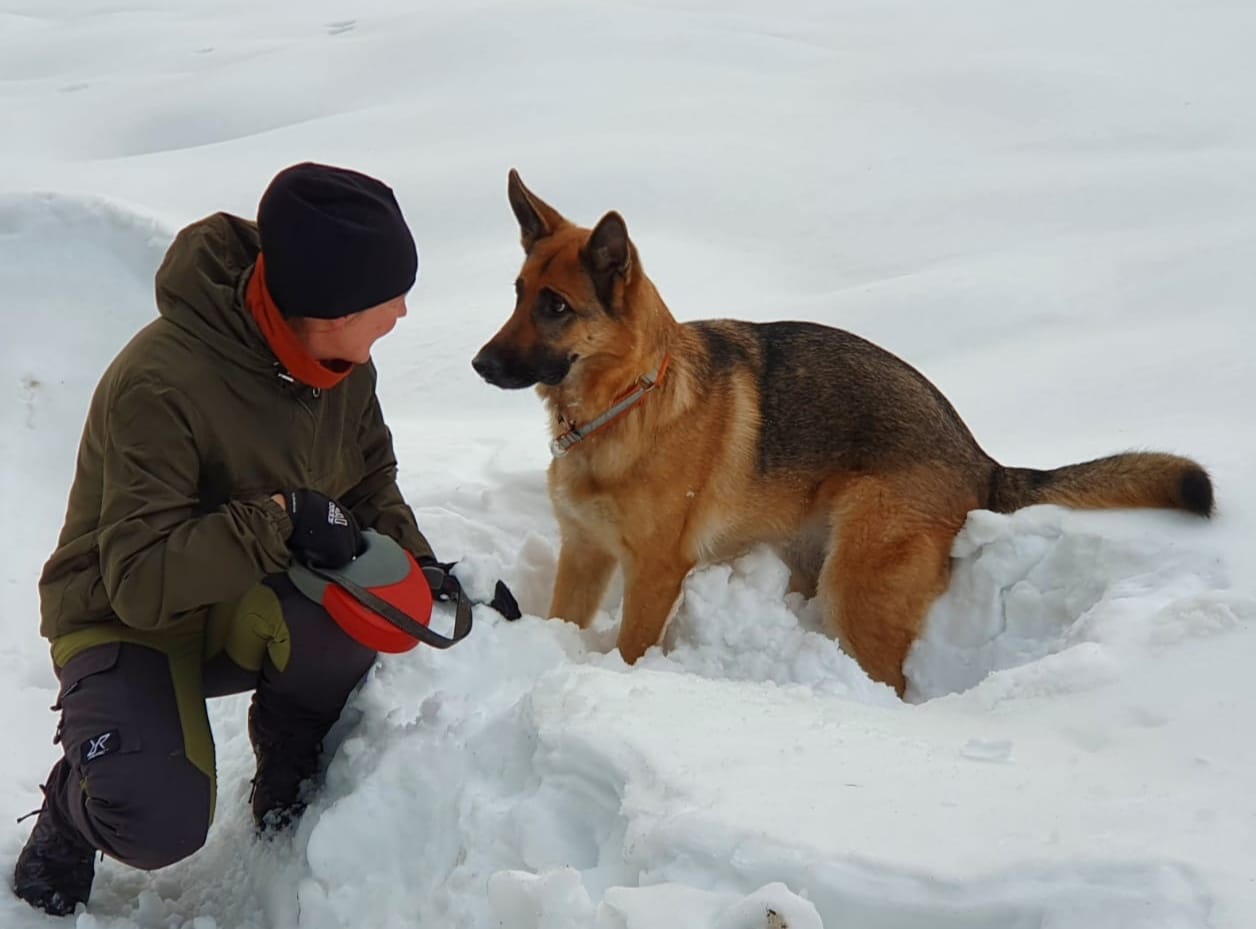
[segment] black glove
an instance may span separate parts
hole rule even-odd
[[[443,601],[456,599],[462,590],[460,583],[451,571],[457,562],[444,563],[438,561],[431,555],[416,559],[426,578],[435,600]]]
[[[456,599],[462,590],[460,583],[451,571],[457,562],[445,563],[439,562],[432,556],[423,556],[417,560],[427,579],[435,599],[442,601]],[[496,584],[493,599],[487,604],[508,620],[513,621],[523,616],[513,595],[505,584],[499,580]]]
[[[343,567],[361,552],[363,545],[362,536],[354,516],[337,502],[320,492],[308,489],[300,489],[284,493],[286,508],[293,525],[293,531],[288,541],[289,547],[309,566],[333,569]]]
[[[503,616],[507,621],[515,621],[522,617],[522,613],[513,594],[502,580],[498,580],[495,587],[494,596],[489,605]]]

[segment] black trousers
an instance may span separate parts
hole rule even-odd
[[[205,704],[205,698],[255,690],[254,700],[288,708],[304,716],[334,722],[355,686],[375,661],[375,653],[347,636],[322,608],[300,594],[285,576],[274,576],[238,601],[215,609],[208,618],[173,631],[150,633],[118,628],[98,635],[58,669],[60,722],[57,733],[65,755],[55,765],[46,784],[47,800],[91,845],[125,864],[153,870],[180,860],[203,846],[214,811],[216,795],[214,747]]]

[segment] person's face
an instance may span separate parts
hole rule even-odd
[[[292,327],[312,357],[321,361],[345,361],[361,364],[369,361],[372,348],[376,341],[391,331],[398,320],[407,314],[405,296],[403,295],[348,316],[335,319],[304,318],[292,320]]]

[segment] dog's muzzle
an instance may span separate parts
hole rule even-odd
[[[566,358],[523,359],[510,357],[485,347],[472,359],[472,367],[488,383],[503,389],[521,389],[540,383],[551,386],[561,383],[571,368],[571,361]]]

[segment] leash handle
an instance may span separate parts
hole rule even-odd
[[[452,635],[447,637],[425,626],[365,588],[348,578],[327,573],[321,569],[308,565],[309,570],[330,583],[343,588],[362,604],[408,635],[434,648],[448,649],[468,636],[472,630],[472,612],[471,603],[460,586],[455,602],[455,620]]]

